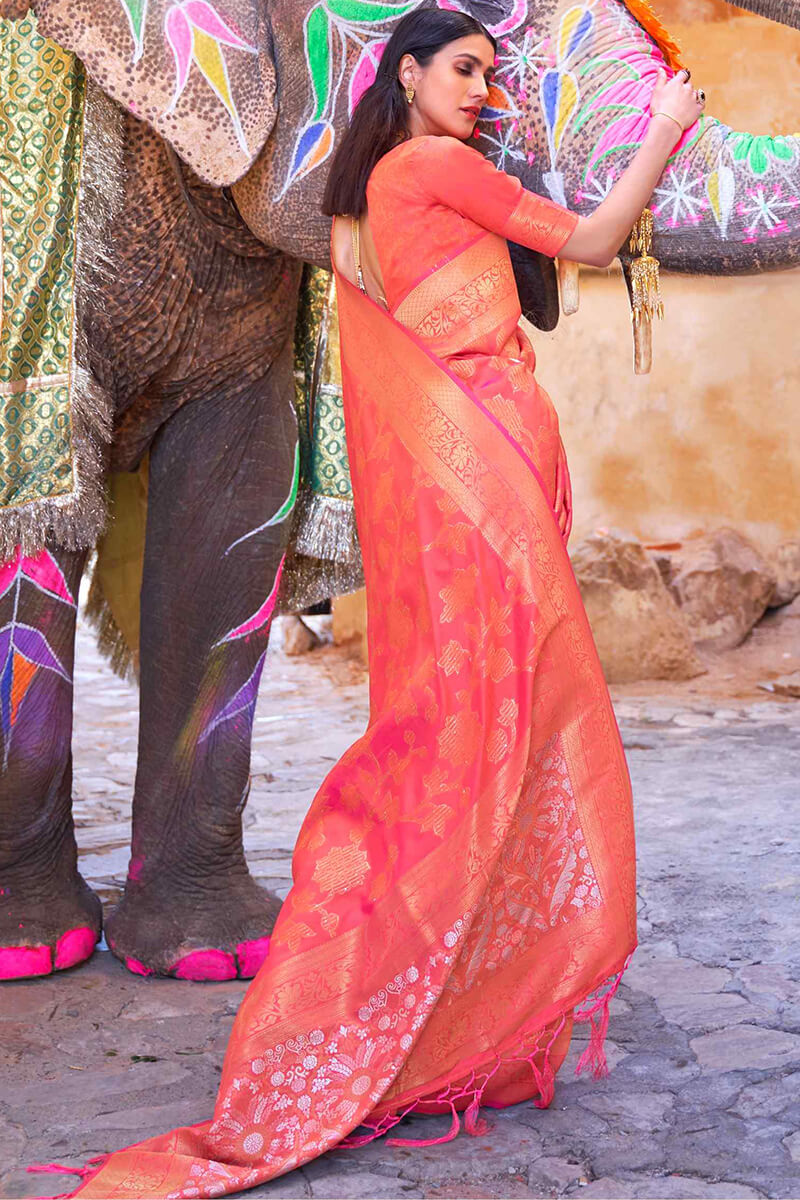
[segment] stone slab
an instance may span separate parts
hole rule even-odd
[[[729,1070],[751,1067],[767,1070],[793,1063],[800,1062],[800,1035],[748,1025],[720,1030],[692,1040],[690,1044],[693,1052],[704,1069],[719,1070]]]

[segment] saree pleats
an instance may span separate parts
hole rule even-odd
[[[552,406],[536,386],[521,392],[501,363],[451,364],[419,336],[337,276],[348,447],[368,597],[371,717],[366,731],[329,773],[304,820],[293,858],[293,886],[276,924],[267,960],[243,1001],[231,1035],[213,1120],[111,1155],[79,1188],[85,1197],[198,1197],[227,1194],[285,1173],[338,1144],[356,1146],[387,1131],[406,1111],[453,1112],[453,1137],[463,1109],[468,1132],[482,1132],[478,1108],[529,1099],[547,1106],[576,1021],[590,1022],[590,1040],[579,1064],[601,1074],[609,1002],[636,943],[634,844],[629,780],[613,711],[552,505],[557,437],[521,438],[516,425],[553,432]],[[442,277],[419,283],[415,300],[422,323],[443,306]],[[498,296],[493,318],[505,341],[515,336],[514,297]],[[472,387],[490,368],[496,377],[490,390]]]

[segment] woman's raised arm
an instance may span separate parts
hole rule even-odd
[[[483,227],[550,256],[601,267],[610,265],[651,196],[681,132],[695,121],[703,109],[683,72],[668,81],[662,70],[651,104],[654,114],[641,147],[626,170],[592,215],[585,218],[525,188],[518,179],[496,169],[488,160],[453,137],[421,137],[418,151],[424,183],[434,200],[447,205]]]
[[[573,234],[560,251],[560,258],[600,266],[610,265],[643,210],[648,204],[668,159],[684,130],[692,125],[702,113],[703,103],[689,83],[688,71],[682,70],[668,80],[663,69],[659,69],[659,76],[651,101],[652,118],[643,142],[630,164],[591,216],[580,220]]]

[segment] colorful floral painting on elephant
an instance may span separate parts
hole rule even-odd
[[[108,923],[108,942],[131,970],[209,979],[253,974],[264,954],[278,902],[253,884],[242,851],[241,814],[247,792],[253,708],[273,614],[291,574],[290,526],[299,482],[291,352],[302,261],[328,266],[329,222],[319,212],[327,165],[353,105],[370,82],[392,24],[417,3],[347,0],[37,0],[35,18],[19,0],[0,0],[0,73],[6,82],[32,49],[71,82],[70,102],[53,121],[62,134],[41,144],[49,163],[21,164],[13,120],[32,119],[25,101],[3,111],[4,177],[20,170],[24,186],[51,188],[65,206],[43,253],[56,263],[68,353],[45,355],[42,320],[29,334],[40,350],[22,364],[16,343],[0,344],[0,401],[6,413],[30,396],[38,434],[24,434],[40,468],[32,505],[7,489],[0,514],[0,713],[4,751],[0,786],[0,975],[42,974],[86,958],[100,929],[100,905],[78,875],[71,812],[70,731],[75,599],[88,552],[100,537],[108,487],[116,499],[109,541],[137,506],[121,499],[146,495],[143,553],[128,573],[142,602],[132,618],[107,595],[102,615],[106,643],[118,652],[125,622],[138,630],[141,720],[130,870],[122,901]],[[677,64],[679,51],[644,0],[463,0],[499,37],[498,74],[479,125],[478,148],[525,183],[588,216],[641,142],[658,68]],[[721,274],[792,267],[800,258],[800,134],[769,138],[731,129],[708,115],[682,137],[654,194],[656,253],[666,269]],[[552,260],[515,251],[514,261],[523,309],[540,327],[551,328],[559,315]],[[5,279],[21,276],[12,248],[33,230],[32,219],[1,187]],[[23,298],[5,288],[4,337]],[[800,5],[782,3],[778,14],[800,26]]]

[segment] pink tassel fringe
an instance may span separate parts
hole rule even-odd
[[[61,1193],[55,1196],[46,1198],[39,1198],[39,1200],[70,1200],[85,1182],[97,1174],[110,1155],[104,1154],[91,1159],[82,1167],[77,1168],[54,1163],[50,1164],[36,1164],[26,1167],[28,1173],[48,1174],[72,1174],[80,1177],[81,1183],[76,1191],[68,1193]]]
[[[466,1084],[459,1088],[452,1085],[435,1098],[435,1103],[450,1104],[452,1111],[452,1123],[447,1133],[439,1138],[421,1139],[387,1138],[386,1146],[422,1148],[446,1143],[457,1138],[461,1128],[460,1116],[455,1106],[457,1100],[472,1097],[464,1113],[464,1127],[470,1136],[484,1136],[490,1129],[489,1123],[480,1116],[482,1096],[494,1073],[505,1063],[528,1061],[540,1094],[533,1102],[536,1107],[547,1108],[554,1098],[555,1076],[550,1059],[550,1051],[566,1020],[566,1014],[562,1014],[560,1021],[544,1050],[543,1064],[540,1068],[535,1060],[542,1052],[539,1046],[526,1056],[503,1056],[479,1081],[474,1070]],[[590,1031],[589,1043],[579,1059],[574,1074],[579,1076],[588,1065],[594,1078],[599,1079],[609,1074],[604,1048],[609,1022],[609,1005],[631,960],[632,951],[602,994],[573,1013],[575,1022],[588,1022]],[[399,1114],[387,1114],[378,1121],[363,1123],[371,1132],[365,1135],[349,1135],[336,1148],[359,1148],[384,1135],[416,1107],[416,1099]],[[79,1176],[83,1182],[98,1172],[108,1156],[104,1155],[91,1160],[82,1168],[67,1167],[56,1164],[28,1166],[27,1170],[32,1173],[71,1173]],[[75,1192],[62,1194],[49,1200],[68,1200]]]
[[[460,1088],[450,1086],[434,1099],[437,1104],[451,1104],[453,1117],[450,1129],[442,1137],[426,1139],[389,1138],[385,1145],[418,1148],[446,1143],[454,1139],[460,1131],[460,1116],[454,1105],[457,1100],[470,1096],[470,1102],[464,1112],[464,1129],[472,1136],[484,1136],[491,1127],[480,1115],[482,1096],[491,1078],[503,1063],[528,1061],[540,1095],[532,1102],[538,1108],[548,1108],[554,1098],[555,1076],[550,1058],[550,1051],[566,1021],[566,1013],[561,1018],[546,1047],[541,1068],[536,1061],[543,1049],[538,1046],[527,1056],[504,1056],[478,1081],[474,1070],[465,1085]],[[609,1022],[609,1005],[633,956],[631,952],[618,972],[607,983],[605,991],[574,1012],[574,1022],[588,1022],[590,1031],[589,1043],[579,1059],[574,1074],[579,1075],[589,1066],[596,1080],[609,1074],[604,1048]],[[382,1136],[416,1108],[414,1101],[398,1114],[388,1114],[375,1123],[366,1122],[364,1126],[372,1131],[365,1135],[351,1135],[342,1141],[337,1148],[358,1148]]]

